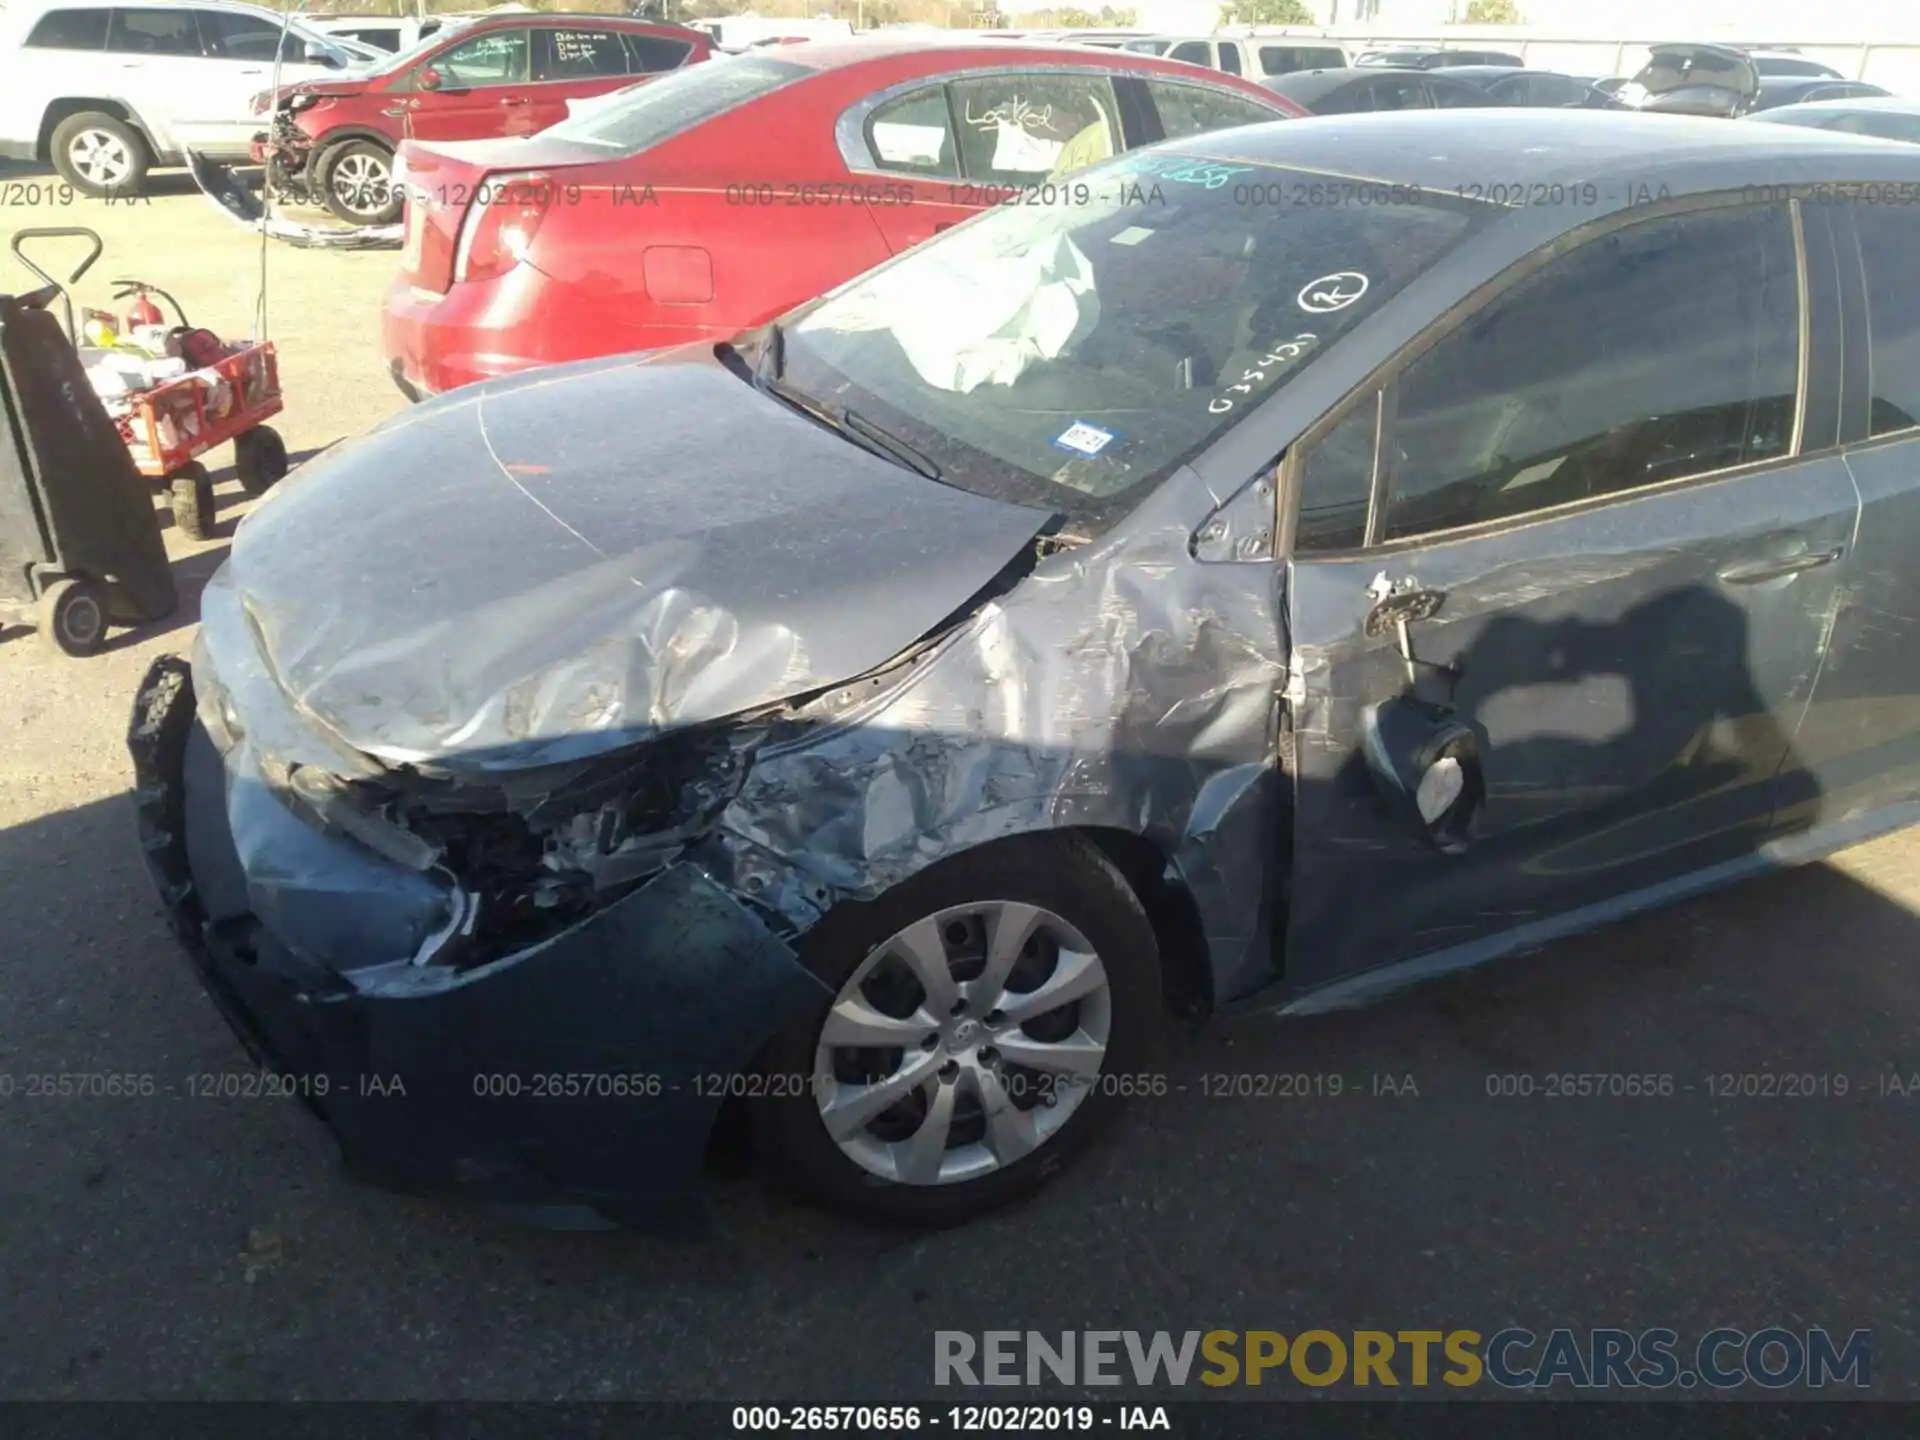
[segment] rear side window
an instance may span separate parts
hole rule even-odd
[[[960,162],[966,178],[1006,184],[1023,184],[1058,177],[1118,154],[1125,148],[1119,132],[1117,105],[1111,83],[1105,76],[1006,72],[950,84],[952,109],[957,121]]]
[[[1218,68],[1225,73],[1236,75],[1242,74],[1243,69],[1238,45],[1230,42],[1221,42],[1218,46]]]
[[[584,80],[623,76],[629,73],[629,58],[621,36],[612,30],[556,29],[541,30],[534,79],[540,81]]]
[[[396,52],[400,49],[401,41],[400,31],[396,28],[353,28],[333,32],[354,40],[391,52]]]
[[[101,50],[106,43],[110,11],[103,9],[59,10],[48,12],[36,23],[25,42],[28,47],[82,50]]]
[[[1147,81],[1147,90],[1159,114],[1165,136],[1170,139],[1242,125],[1273,122],[1282,118],[1279,114],[1248,99],[1200,84],[1190,84],[1155,79]]]
[[[1871,398],[1870,433],[1877,436],[1920,426],[1920,231],[1908,206],[1862,205],[1852,207],[1865,271],[1869,314]]]
[[[1211,47],[1207,41],[1190,41],[1180,43],[1167,52],[1167,58],[1196,64],[1212,68]]]
[[[155,9],[117,9],[112,12],[107,48],[117,53],[158,56],[197,56],[201,54],[200,42],[191,11]]]
[[[691,43],[654,36],[628,33],[624,38],[631,57],[632,73],[650,74],[675,69],[685,63],[693,48]]]
[[[282,27],[243,12],[196,10],[206,54],[213,57],[247,61],[273,61],[281,47]],[[290,35],[286,47],[288,59],[300,59],[304,52],[304,43],[298,35]]]
[[[1257,50],[1261,73],[1271,76],[1316,69],[1344,68],[1346,61],[1341,51],[1326,48],[1265,45]]]
[[[563,121],[543,133],[555,138],[578,141],[629,154],[651,147],[723,113],[816,73],[807,66],[769,58],[738,56],[719,63],[706,63],[683,68],[618,96],[610,102]]]
[[[876,109],[866,125],[869,149],[879,169],[936,177],[958,177],[955,144],[945,87],[937,84],[899,97]]]
[[[1414,360],[1395,382],[1382,537],[1396,539],[1485,522],[1785,455],[1791,446],[1798,373],[1798,285],[1791,223],[1785,206],[1736,207],[1645,222],[1591,241],[1535,273]]]

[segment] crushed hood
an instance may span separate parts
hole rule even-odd
[[[1649,62],[1614,93],[1613,101],[1626,107],[1648,111],[1729,117],[1745,110],[1759,92],[1759,76],[1748,54],[1739,48],[1709,44],[1665,44],[1652,46]]]
[[[833,685],[880,665],[960,611],[1029,547],[1051,517],[930,481],[876,456],[762,395],[701,346],[545,369],[448,393],[316,458],[280,484],[237,531],[229,566],[260,647],[280,683],[307,714],[349,745],[386,761],[494,770],[572,760]]]

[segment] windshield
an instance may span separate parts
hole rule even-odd
[[[628,153],[640,151],[748,101],[816,72],[809,67],[783,60],[746,55],[720,64],[699,64],[635,86],[590,109],[548,128],[546,136],[609,147]]]
[[[1208,161],[1155,149],[1120,158],[1050,186],[1057,204],[998,207],[792,314],[783,330],[784,380],[827,406],[849,408],[925,453],[948,483],[998,498],[1068,513],[1091,532],[1113,522],[1148,488],[1240,420],[1458,242],[1484,211],[1381,185],[1376,203],[1319,204],[1326,178],[1243,161]]]

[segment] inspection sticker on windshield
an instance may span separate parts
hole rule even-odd
[[[1097,455],[1116,438],[1115,434],[1084,421],[1078,420],[1052,442],[1056,447],[1076,453],[1089,456]]]

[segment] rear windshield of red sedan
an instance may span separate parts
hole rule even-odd
[[[630,88],[605,104],[594,107],[549,128],[546,136],[602,146],[629,154],[644,150],[737,106],[817,72],[811,68],[788,61],[754,57],[715,59]]]

